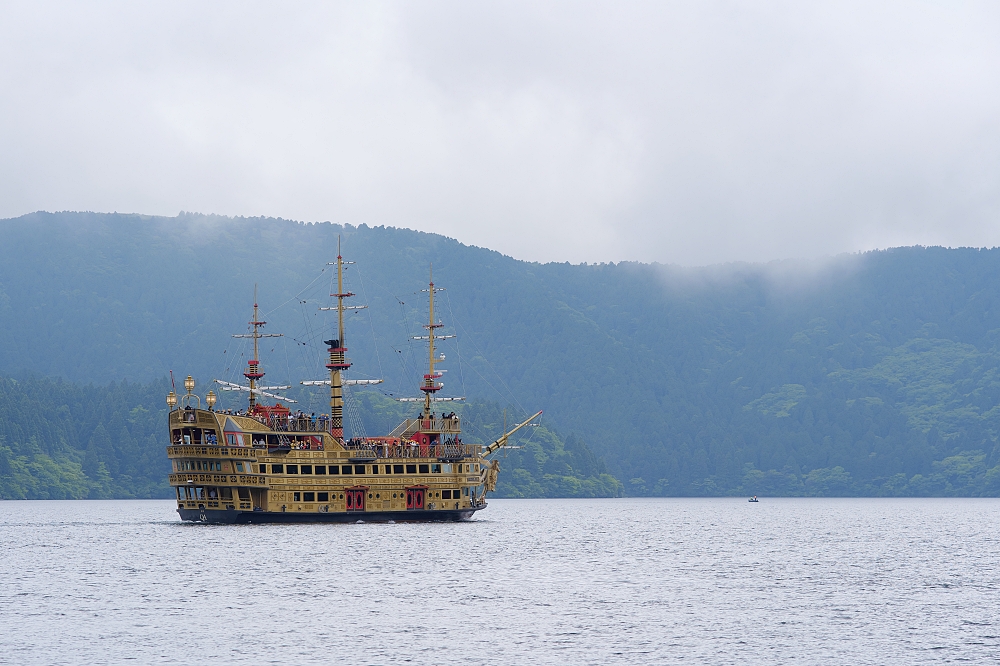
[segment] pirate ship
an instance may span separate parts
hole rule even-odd
[[[489,445],[465,443],[462,439],[461,418],[453,413],[435,414],[434,404],[460,399],[439,397],[442,373],[436,366],[444,360],[435,350],[435,341],[446,337],[435,332],[444,325],[435,320],[433,273],[428,287],[429,311],[426,335],[415,337],[428,343],[428,370],[418,388],[423,396],[401,399],[423,402],[418,418],[406,419],[385,436],[344,438],[344,387],[382,381],[346,378],[350,366],[345,343],[344,312],[365,307],[344,305],[354,294],[344,290],[343,274],[345,263],[338,250],[336,307],[337,319],[337,337],[327,341],[329,379],[301,382],[306,386],[330,385],[330,413],[316,417],[294,412],[280,401],[295,403],[272,392],[289,386],[264,386],[259,340],[280,335],[260,332],[264,325],[255,299],[249,334],[240,337],[252,338],[253,354],[244,373],[246,385],[216,380],[221,389],[248,393],[248,409],[231,414],[214,410],[218,396],[210,389],[203,404],[190,374],[184,382],[185,394],[168,393],[170,443],[166,450],[172,466],[169,482],[176,492],[177,510],[182,520],[219,523],[397,521],[464,521],[487,506],[486,495],[495,489],[500,468],[493,454],[506,445],[513,434],[534,422],[541,412],[508,430]]]

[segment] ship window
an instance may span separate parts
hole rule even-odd
[[[342,468],[342,474],[348,474],[346,475],[352,474],[354,468],[350,465],[343,465]]]
[[[339,466],[334,465],[330,465],[332,466],[329,466],[329,473],[333,475],[335,475],[339,474]]]
[[[242,462],[236,462],[235,464],[235,468],[237,472],[244,472],[244,467]]]
[[[272,473],[275,474],[279,474],[283,473],[283,465],[281,464],[272,464]]]
[[[289,474],[298,474],[298,465],[292,465],[290,464],[286,466],[286,473]]]
[[[462,490],[462,494],[465,496],[468,496],[469,494],[469,489],[468,487],[464,487]]]
[[[444,473],[452,473],[452,465],[450,464],[444,464],[443,469]]]
[[[355,474],[365,475],[365,465],[355,465],[355,470],[354,468]]]
[[[420,464],[419,467],[419,473],[421,474],[425,474],[429,473],[429,465],[427,464]]]
[[[344,495],[342,493],[339,495],[339,499],[342,500],[344,499]]]
[[[327,492],[321,492],[317,494],[318,500],[318,502],[328,502],[329,500],[329,493]]]
[[[293,495],[293,501],[296,502],[300,502],[301,493],[299,492],[294,492]]]
[[[321,465],[317,465],[316,467],[315,465],[315,474],[320,475],[325,475],[326,473],[326,466]]]
[[[243,488],[238,488],[238,495],[241,501],[249,501],[251,498],[249,489]]]
[[[303,493],[304,497],[303,501],[308,502],[314,502],[315,500],[315,493],[313,492],[305,492]]]
[[[201,461],[195,461],[196,467],[196,471],[201,471]]]
[[[413,464],[407,464],[406,467],[406,473],[409,474],[416,474],[417,465]]]
[[[204,488],[202,487],[196,487],[195,490],[196,499],[200,500],[204,499]]]
[[[182,500],[186,498],[184,498],[183,488],[182,487],[178,487],[176,488],[177,496],[178,500]]]
[[[441,464],[432,464],[431,467],[431,472],[434,473],[441,473],[442,469]]]
[[[302,465],[301,468],[301,473],[304,474],[312,474],[312,466],[310,465]]]
[[[396,499],[397,497],[397,493],[393,493],[392,497],[394,498],[392,499]]]
[[[442,499],[451,499],[451,491],[449,490],[446,490],[442,491]]]
[[[377,475],[379,472],[379,465],[372,465],[372,473],[373,475]]]
[[[404,466],[400,464],[398,465],[393,465],[393,473],[396,474],[403,474],[404,472]]]
[[[478,464],[477,463],[474,467],[476,472],[480,471],[480,465]]]

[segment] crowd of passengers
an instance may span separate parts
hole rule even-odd
[[[322,414],[318,416],[314,413],[307,414],[300,410],[296,412],[290,412],[287,417],[273,416],[269,419],[264,418],[258,413],[252,413],[247,410],[219,409],[220,414],[248,417],[263,422],[277,430],[302,431],[322,431],[326,430],[330,418],[328,414]]]
[[[297,441],[292,441],[285,444],[279,445],[279,448],[287,448],[295,450],[324,450],[323,442]],[[253,446],[262,448],[268,446],[266,439],[253,439]]]
[[[455,419],[457,417],[456,413],[453,411],[447,414],[442,413],[440,418],[443,420],[451,419]],[[417,413],[416,420],[422,420],[424,419],[422,411]],[[437,418],[435,414],[431,412],[430,417],[431,420],[436,420]]]

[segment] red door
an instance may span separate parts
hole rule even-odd
[[[365,489],[349,489],[344,492],[346,492],[346,507],[347,511],[365,511]]]
[[[415,488],[406,488],[406,506],[407,510],[421,510],[425,509],[425,496],[426,488],[415,487]]]

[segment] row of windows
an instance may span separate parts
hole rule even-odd
[[[222,471],[222,463],[218,461],[186,460],[177,462],[177,471]],[[234,467],[236,472],[241,473],[245,471],[243,462],[235,462]],[[249,471],[249,464],[247,464],[247,471]]]
[[[270,464],[270,473],[274,474],[355,475],[378,474],[391,475],[441,473],[452,473],[452,464],[425,464],[345,465],[340,466],[281,464]],[[457,464],[453,466],[457,473],[479,471],[479,464]],[[261,463],[259,467],[259,473],[268,473],[268,465]]]
[[[317,502],[321,503],[329,501],[329,492],[298,492],[293,492],[293,502]],[[460,499],[462,494],[458,488],[451,490],[443,490],[438,492],[428,491],[428,498],[453,499]],[[369,493],[369,499],[381,499],[380,493]],[[403,499],[403,493],[394,493],[391,494],[393,499]],[[340,494],[334,493],[334,499],[344,500],[344,494]],[[469,493],[469,488],[463,488],[464,493],[467,497]]]
[[[176,488],[177,496],[179,500],[202,500],[206,499],[215,500],[220,498],[224,501],[231,501],[238,498],[241,501],[250,501],[250,497],[249,490],[245,488],[230,488],[202,487],[180,486]]]
[[[209,487],[176,487],[177,496],[179,500],[188,500],[221,499],[225,501],[230,501],[238,498],[242,501],[250,501],[249,490],[242,488],[237,489]],[[314,502],[325,503],[330,501],[331,492],[295,491],[293,495],[293,502]],[[439,498],[444,500],[449,499],[459,500],[463,495],[468,497],[470,493],[468,486],[460,490],[456,488],[437,491],[428,490],[427,495],[429,499]],[[392,492],[392,499],[402,499],[405,494],[401,492]],[[344,500],[344,493],[332,493],[333,499]],[[381,499],[380,493],[369,493],[369,499]]]
[[[261,463],[259,467],[259,473],[266,474],[269,466],[271,474],[338,475],[391,475],[441,473],[452,473],[453,468],[456,473],[479,472],[479,464],[426,464],[344,465],[340,466],[283,464],[273,464],[269,465]],[[177,461],[177,471],[222,471],[222,461],[194,460]],[[252,471],[248,463],[245,470],[243,462],[233,462],[235,472],[242,473]]]
[[[217,461],[186,460],[178,462],[178,471],[222,471],[221,462]]]

